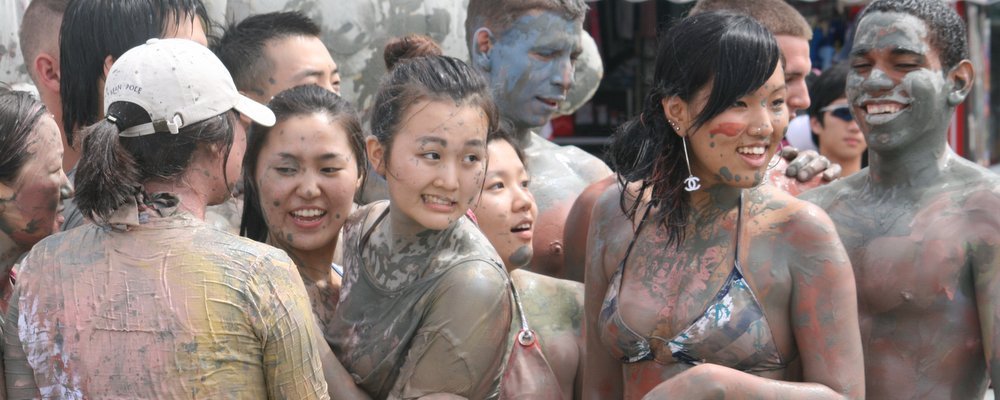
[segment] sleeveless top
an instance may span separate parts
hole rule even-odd
[[[626,363],[632,363],[651,360],[661,364],[676,362],[692,365],[710,363],[724,366],[746,372],[758,372],[784,369],[787,365],[778,352],[767,319],[759,302],[744,277],[739,261],[739,245],[743,203],[741,194],[735,233],[735,261],[729,276],[703,313],[686,328],[672,338],[646,337],[636,332],[625,323],[620,312],[618,300],[627,259],[652,207],[647,208],[626,251],[625,255],[611,279],[598,321],[601,340],[614,356]]]

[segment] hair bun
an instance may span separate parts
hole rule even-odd
[[[384,60],[387,70],[391,70],[400,62],[420,57],[431,56],[438,56],[443,55],[443,51],[439,44],[428,36],[420,34],[409,34],[404,36],[391,38],[386,44],[384,50]]]

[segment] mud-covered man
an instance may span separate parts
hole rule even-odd
[[[822,206],[833,219],[853,264],[857,281],[859,313],[869,398],[906,398],[965,399],[982,398],[990,379],[1000,383],[1000,369],[989,368],[1000,362],[1000,273],[1000,177],[956,155],[946,143],[947,130],[956,106],[963,102],[973,84],[974,72],[967,54],[966,30],[961,19],[947,2],[926,0],[881,0],[873,2],[859,18],[847,81],[847,100],[869,144],[869,168],[832,184],[806,193],[803,197]]]
[[[609,175],[611,170],[599,159],[573,146],[559,146],[534,133],[555,115],[566,98],[574,79],[574,63],[581,50],[580,38],[586,6],[583,0],[558,1],[554,0],[470,0],[466,22],[466,36],[472,65],[486,74],[503,117],[515,126],[515,140],[525,149],[526,161],[532,172],[532,189],[540,211],[534,229],[534,258],[529,269],[548,275],[563,276],[563,231],[567,216],[575,199],[588,185]]]

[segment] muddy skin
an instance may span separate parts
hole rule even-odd
[[[871,13],[859,23],[847,86],[847,98],[869,145],[869,168],[835,183],[803,194],[803,198],[821,206],[830,214],[850,256],[857,280],[860,323],[865,355],[866,390],[871,398],[926,398],[959,399],[982,398],[990,379],[1000,383],[1000,370],[988,366],[1000,365],[1000,273],[1000,179],[994,174],[957,156],[947,145],[946,132],[955,107],[965,98],[974,76],[971,65],[966,61],[945,70],[928,40],[926,23],[905,13]],[[893,115],[869,115],[865,102],[875,99],[909,105]],[[915,65],[903,72],[892,68],[890,62]],[[913,53],[892,57],[891,49],[904,49]]]
[[[727,397],[732,398],[848,399],[864,398],[861,345],[858,333],[853,275],[845,252],[828,217],[815,206],[762,183],[767,162],[775,153],[787,120],[782,114],[786,92],[780,67],[765,84],[717,116],[693,132],[686,132],[691,152],[691,171],[702,180],[702,189],[690,193],[691,206],[680,242],[669,243],[669,232],[662,222],[643,215],[649,207],[649,198],[637,198],[636,185],[625,189],[611,184],[597,200],[589,230],[585,303],[587,330],[585,398],[610,399]],[[764,371],[738,370],[733,366],[706,363],[695,366],[674,359],[667,343],[701,317],[735,269],[737,259],[751,292],[763,311],[771,335],[743,333],[752,342],[735,345],[736,336],[719,340],[728,350],[706,348],[715,353],[766,357],[771,360]],[[648,340],[654,360],[625,363],[618,359],[631,342],[625,326]],[[682,127],[696,112],[690,104],[675,97],[663,99],[664,111]],[[638,201],[640,212],[631,221],[622,213],[622,189],[628,202]],[[624,265],[619,287],[608,288],[620,265]],[[615,308],[625,324],[620,324],[604,313]],[[633,235],[635,244],[624,264],[626,250]],[[638,233],[634,233],[641,218],[649,218]],[[727,132],[733,127],[734,135],[710,133]],[[736,219],[742,208],[742,221]]]
[[[384,202],[377,202],[363,207],[351,216],[345,226],[345,273],[340,304],[335,312],[333,348],[346,369],[353,375],[357,384],[375,398],[412,398],[438,393],[456,394],[468,398],[496,398],[502,364],[509,351],[507,340],[512,320],[512,308],[506,276],[495,252],[469,218],[458,219],[443,231],[426,230],[412,235],[397,235],[392,232],[391,214],[377,225],[376,221],[388,205]],[[362,236],[373,227],[368,242],[362,246]]]
[[[13,398],[46,397],[266,397],[327,398],[327,388],[313,340],[321,336],[311,314],[302,282],[286,255],[268,246],[217,231],[184,211],[163,203],[162,214],[148,215],[145,224],[130,226],[128,232],[105,229],[92,224],[40,242],[23,261],[5,327],[6,371],[13,385],[9,387]],[[127,220],[112,220],[108,221],[125,227]],[[137,219],[138,211],[133,202],[131,208]]]
[[[583,320],[583,285],[578,282],[562,280],[520,269],[510,270],[510,275],[519,294],[530,326],[536,333],[543,352],[559,383],[563,400],[578,399],[582,398],[583,359],[584,344],[582,328]]]
[[[790,363],[785,369],[751,374],[708,363],[697,367],[676,363],[664,364],[648,361],[625,365],[610,356],[600,337],[597,319],[610,279],[625,253],[628,241],[618,239],[631,236],[634,224],[622,215],[618,201],[618,186],[611,186],[598,201],[591,227],[585,309],[588,314],[586,399],[635,399],[667,392],[679,398],[694,398],[697,391],[711,389],[736,398],[862,398],[863,394],[860,347],[854,313],[847,311],[854,308],[854,290],[848,261],[829,222],[820,210],[769,186],[746,190],[740,261],[752,289],[762,305],[782,360]],[[667,234],[660,226],[646,223],[629,257],[619,299],[622,316],[633,329],[646,336],[673,337],[701,315],[733,268],[733,243],[737,200],[730,191],[708,190],[714,200],[702,199],[704,203],[726,204],[721,208],[703,208],[691,217],[687,239],[679,249],[666,245]],[[697,385],[698,379],[709,379],[714,385]]]
[[[492,32],[484,28],[479,31],[484,38],[479,47],[473,45],[472,64],[486,73],[490,81],[502,115],[515,123],[516,139],[524,150],[527,164],[532,171],[533,189],[539,212],[533,240],[534,256],[529,269],[542,274],[562,278],[569,274],[564,262],[563,234],[567,217],[575,199],[588,185],[610,175],[610,171],[601,160],[573,146],[559,146],[537,135],[532,131],[548,122],[557,112],[538,99],[563,102],[573,80],[573,58],[579,51],[579,33],[582,28],[579,22],[570,21],[553,12],[544,11],[527,13],[515,19],[515,23],[504,32]],[[476,63],[484,58],[487,63]],[[475,25],[485,27],[485,22]]]

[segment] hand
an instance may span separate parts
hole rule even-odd
[[[785,146],[780,153],[783,158],[789,161],[789,164],[785,171],[785,175],[796,179],[801,182],[808,182],[819,174],[822,176],[822,180],[826,182],[832,181],[840,177],[842,168],[839,164],[833,163],[827,158],[812,150],[800,151],[793,147]]]

